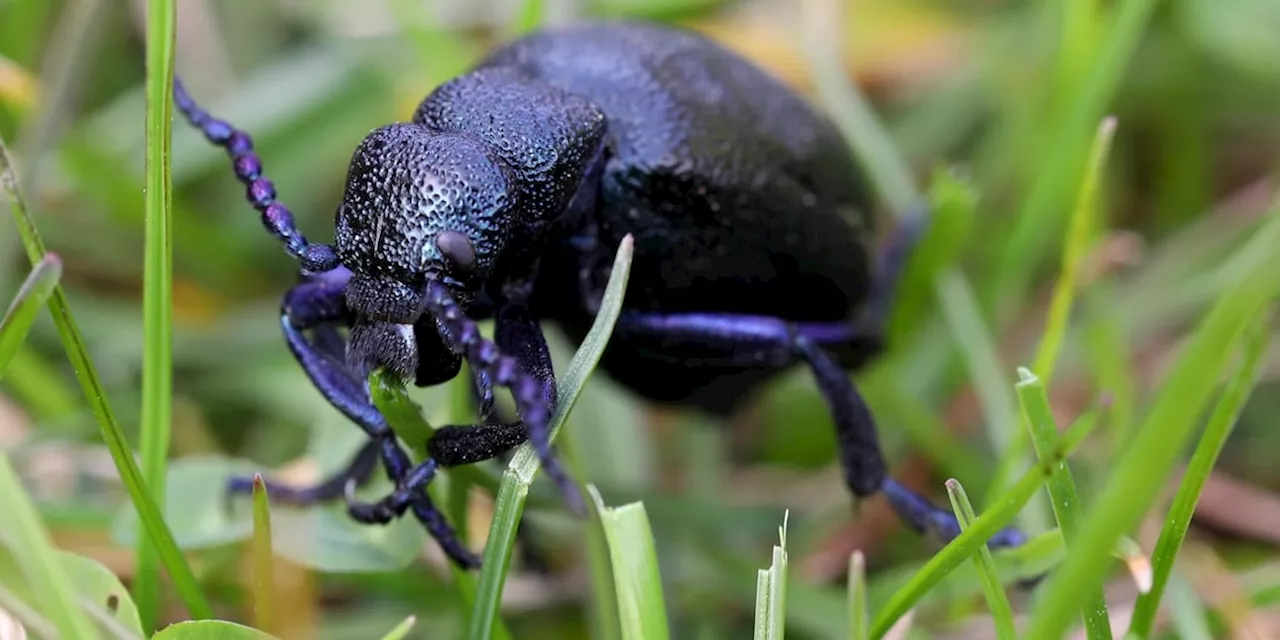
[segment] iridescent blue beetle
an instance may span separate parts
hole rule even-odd
[[[425,98],[410,121],[377,128],[354,151],[332,246],[304,239],[264,173],[248,135],[203,112],[177,82],[176,106],[210,141],[225,148],[266,226],[301,264],[302,281],[285,295],[281,323],[288,346],[324,397],[365,431],[371,439],[343,473],[312,488],[272,487],[272,498],[298,503],[335,499],[369,477],[380,459],[398,489],[375,505],[347,498],[350,514],[360,521],[385,523],[411,510],[455,562],[470,568],[478,564],[424,492],[438,468],[485,461],[529,439],[570,507],[581,514],[583,500],[549,447],[548,420],[556,400],[554,376],[542,328],[543,320],[580,341],[597,312],[615,249],[628,233],[634,237],[635,251],[625,307],[600,365],[610,376],[651,401],[694,407],[721,416],[735,411],[766,380],[794,364],[809,366],[831,410],[847,485],[858,497],[883,492],[907,524],[949,539],[960,532],[955,517],[888,477],[871,414],[846,373],[880,352],[880,317],[896,268],[875,268],[869,203],[850,152],[837,129],[803,99],[753,65],[697,34],[655,25],[610,23],[547,29],[508,44]],[[444,427],[429,442],[430,459],[414,467],[369,397],[368,375],[379,368],[422,387],[455,378],[465,357],[476,373],[483,425]],[[521,421],[489,424],[494,386],[510,389]],[[495,341],[482,337],[475,320],[495,319]],[[1008,529],[992,540],[995,545],[1019,544],[1020,533]]]

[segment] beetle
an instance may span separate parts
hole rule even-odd
[[[470,70],[436,88],[418,106],[411,120],[374,128],[354,150],[336,217],[334,244],[315,243],[302,236],[264,171],[248,134],[202,110],[175,79],[175,106],[209,141],[224,148],[262,222],[300,264],[300,282],[284,295],[280,320],[288,347],[322,395],[370,436],[344,471],[310,488],[271,486],[272,498],[303,504],[346,497],[349,515],[365,523],[386,523],[411,511],[454,562],[466,568],[479,565],[424,491],[438,469],[493,458],[528,439],[571,510],[583,513],[583,499],[552,451],[547,424],[555,403],[555,377],[543,332],[543,322],[581,341],[599,308],[615,250],[626,235],[634,238],[634,255],[623,308],[600,364],[604,373],[646,399],[728,417],[770,378],[798,364],[810,368],[834,422],[845,482],[858,498],[881,492],[908,526],[949,540],[960,532],[955,516],[889,477],[871,413],[848,374],[882,351],[881,317],[901,260],[875,260],[871,206],[850,149],[833,123],[787,86],[743,58],[691,30],[639,22],[604,22],[545,28],[496,49]],[[428,459],[414,466],[370,398],[368,375],[378,369],[422,387],[454,379],[464,359],[471,365],[480,399],[480,424],[441,427],[428,442]],[[376,504],[356,501],[350,491],[370,477],[380,461],[397,488]],[[494,387],[509,389],[519,415],[515,423],[491,420]],[[1023,535],[1011,527],[989,541],[994,546],[1022,544]],[[494,319],[494,340],[481,336],[476,320]],[[248,480],[235,479],[231,490],[248,491]]]

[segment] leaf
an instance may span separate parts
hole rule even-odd
[[[530,485],[541,464],[529,443],[524,443],[515,453],[501,483],[485,551],[474,610],[467,636],[472,640],[488,639],[498,613],[502,590],[514,545],[516,526],[523,512]],[[559,401],[550,423],[552,438],[564,422],[604,351],[621,310],[631,263],[634,239],[629,235],[620,243],[599,312],[590,330],[559,381],[557,392]]]
[[[31,600],[64,638],[90,638],[93,627],[75,597],[75,582],[66,570],[30,497],[25,491],[7,455],[0,455],[0,514],[4,514],[4,526],[0,530],[0,540],[6,543],[25,580],[19,583],[30,584]]]
[[[23,343],[37,315],[48,299],[59,282],[62,271],[61,260],[54,254],[47,254],[38,262],[19,289],[0,324],[0,379],[2,379],[9,364]]]
[[[667,639],[669,631],[660,575],[653,537],[643,503],[635,502],[613,508],[606,507],[597,490],[593,486],[588,489],[593,499],[608,544],[622,633],[624,640]]]
[[[180,622],[166,627],[153,636],[151,640],[276,640],[275,636],[266,633],[249,627],[230,622],[218,620],[203,620]]]
[[[410,616],[385,635],[381,640],[403,640],[412,629],[416,623],[416,616]]]

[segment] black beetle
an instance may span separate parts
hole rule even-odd
[[[457,538],[423,490],[438,468],[487,460],[529,439],[572,509],[582,512],[582,500],[550,449],[547,424],[555,400],[554,376],[540,322],[546,320],[580,341],[594,318],[617,245],[628,233],[636,247],[624,309],[601,363],[605,372],[643,397],[727,416],[771,376],[799,362],[811,368],[834,419],[846,482],[857,497],[883,492],[906,523],[949,539],[960,532],[955,517],[888,477],[870,412],[846,373],[880,352],[880,315],[897,268],[889,260],[875,273],[870,205],[849,149],[832,123],[786,86],[740,57],[693,32],[647,24],[609,23],[553,28],[534,33],[493,52],[471,71],[440,86],[421,103],[411,121],[374,129],[353,153],[332,247],[305,240],[264,174],[248,135],[200,110],[176,80],[175,105],[209,140],[225,148],[266,226],[301,263],[302,280],[283,299],[282,324],[288,346],[322,394],[372,438],[344,473],[312,488],[272,487],[272,497],[302,504],[347,495],[350,514],[360,521],[385,523],[411,509],[457,564],[474,567],[479,561]],[[489,422],[493,385],[510,388],[522,421],[440,429],[429,443],[430,459],[414,467],[370,399],[366,378],[379,367],[420,386],[442,383],[457,375],[464,357],[476,373],[483,422]],[[352,500],[349,488],[370,477],[379,457],[398,489],[376,505]],[[495,343],[480,336],[475,320],[495,318]],[[1007,528],[991,544],[1020,544],[1021,533]]]

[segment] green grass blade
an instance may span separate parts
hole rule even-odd
[[[253,480],[252,498],[253,508],[253,533],[251,537],[253,565],[253,591],[254,623],[257,628],[265,630],[275,629],[273,598],[275,585],[274,574],[274,563],[269,498],[264,481],[259,474],[255,474]]]
[[[1080,172],[1087,150],[1086,140],[1090,131],[1105,114],[1151,17],[1160,0],[1131,0],[1114,4],[1115,17],[1076,90],[1064,98],[1073,101],[1063,107],[1061,120],[1042,127],[1049,137],[1044,147],[1048,153],[1033,173],[1035,179],[1023,204],[1014,217],[1015,226],[998,259],[993,292],[1014,300],[1023,294],[1035,270],[1028,267],[1059,229],[1060,203],[1067,202],[1069,191]]]
[[[1078,492],[1068,464],[1065,460],[1055,461],[1046,457],[1052,454],[1059,437],[1044,383],[1027,369],[1019,367],[1018,372],[1020,379],[1016,386],[1022,409],[1024,419],[1036,452],[1043,464],[1052,465],[1054,469],[1045,483],[1059,528],[1067,545],[1073,542],[1080,520],[1080,513]],[[1100,589],[1096,589],[1091,595],[1090,603],[1084,607],[1084,620],[1087,637],[1091,640],[1111,639],[1112,635],[1105,597]]]
[[[410,616],[382,637],[382,640],[403,640],[413,628],[416,623],[416,616]]]
[[[1138,598],[1128,632],[1142,638],[1150,636],[1161,599],[1200,495],[1213,467],[1257,381],[1270,336],[1269,330],[1272,311],[1268,310],[1257,316],[1248,329],[1243,342],[1243,360],[1227,385],[1211,416],[1184,474],[1181,485],[1174,499],[1153,553],[1152,582],[1150,590]]]
[[[606,507],[595,487],[587,488],[595,504],[609,549],[623,640],[663,640],[668,637],[669,629],[659,568],[652,533],[643,503],[635,502],[618,507]]]
[[[1001,640],[1016,640],[1012,608],[1004,589],[990,549],[984,544],[978,546],[973,558],[982,583],[985,597],[992,615],[997,637]],[[945,484],[953,510],[956,515],[962,531],[970,527],[976,518],[974,510],[960,482],[950,478]]]
[[[1154,500],[1209,399],[1213,386],[1205,383],[1206,378],[1223,370],[1238,340],[1256,312],[1280,290],[1280,273],[1270,259],[1280,246],[1280,216],[1274,216],[1232,260],[1240,259],[1248,269],[1218,300],[1185,345],[1166,382],[1124,457],[1118,462],[1096,504],[1058,573],[1049,580],[1027,632],[1030,638],[1057,638],[1066,630],[1072,616],[1095,586],[1101,585],[1115,540],[1130,530]]]
[[[495,512],[488,537],[477,592],[476,602],[467,636],[472,640],[481,640],[489,638],[497,617],[502,591],[514,544],[516,526],[523,512],[530,485],[540,466],[537,455],[526,442],[518,448],[503,476],[496,501]],[[557,392],[559,402],[551,419],[552,437],[559,431],[603,352],[621,310],[631,263],[634,240],[628,236],[620,243],[599,312],[590,330],[559,381]]]
[[[586,533],[586,551],[591,598],[588,608],[590,637],[600,640],[621,640],[621,629],[615,580],[611,563],[609,545],[605,534],[602,511],[597,501],[592,501],[589,506],[590,521]],[[567,438],[560,443],[560,451],[568,471],[576,478],[582,478],[583,474],[574,439]],[[579,488],[588,494],[588,487],[580,483]]]
[[[876,616],[872,625],[871,638],[880,639],[926,594],[952,570],[966,560],[992,536],[1009,523],[1054,470],[1053,466],[1038,462],[1028,471],[986,511],[965,530],[934,556],[912,577],[910,581],[894,594]],[[1092,418],[1078,420],[1063,436],[1054,451],[1051,460],[1065,460],[1099,424],[1095,414],[1088,414]]]
[[[1046,387],[1050,386],[1055,364],[1065,337],[1077,285],[1078,271],[1098,215],[1097,193],[1102,171],[1109,153],[1116,126],[1115,117],[1107,117],[1099,127],[1086,166],[1086,170],[1069,223],[1069,228],[1063,251],[1060,269],[1061,273],[1053,292],[1047,316],[1045,331],[1035,358],[1033,369]]]
[[[789,512],[784,517],[784,523],[780,529],[780,544],[774,547],[771,571],[773,575],[771,587],[772,591],[770,602],[771,614],[770,639],[775,640],[782,640],[785,634],[785,612],[788,558],[787,553],[787,520]]]
[[[190,567],[175,542],[172,534],[146,487],[128,444],[113,413],[72,314],[64,291],[59,284],[50,299],[49,307],[72,368],[100,428],[104,441],[148,535],[159,551],[160,558],[191,615],[196,618],[212,618],[212,611]],[[0,138],[0,188],[9,200],[24,247],[33,265],[39,262],[47,253],[22,196],[4,141]]]
[[[60,637],[71,639],[87,639],[97,637],[96,628],[78,605],[76,592],[69,576],[63,566],[35,506],[25,491],[7,455],[0,455],[0,513],[4,514],[5,537],[12,546],[13,555],[31,586],[44,618],[58,630]]]
[[[753,640],[767,640],[770,626],[770,620],[771,612],[770,599],[772,595],[772,574],[770,570],[760,569],[757,573],[756,591],[754,615],[754,627]]]
[[[849,636],[850,640],[867,640],[869,628],[867,593],[867,585],[865,567],[865,557],[861,551],[854,551],[850,557],[848,579]]]
[[[780,545],[774,545],[771,565],[768,570],[761,570],[758,575],[755,611],[755,637],[764,640],[781,640],[785,633],[785,617],[787,570],[787,526],[788,512],[784,517],[784,521],[779,530]]]
[[[62,269],[61,261],[55,254],[48,254],[37,263],[19,289],[0,323],[0,380],[2,380],[9,364],[22,346],[36,317],[57,286],[61,277]]]
[[[146,112],[145,263],[143,305],[143,330],[144,334],[140,439],[143,480],[156,503],[164,504],[166,471],[172,415],[172,263],[171,235],[172,181],[170,174],[172,126],[172,92],[174,67],[175,0],[148,0],[146,35]],[[149,537],[139,536],[133,590],[145,631],[153,631],[160,605],[160,577],[156,550]]]

